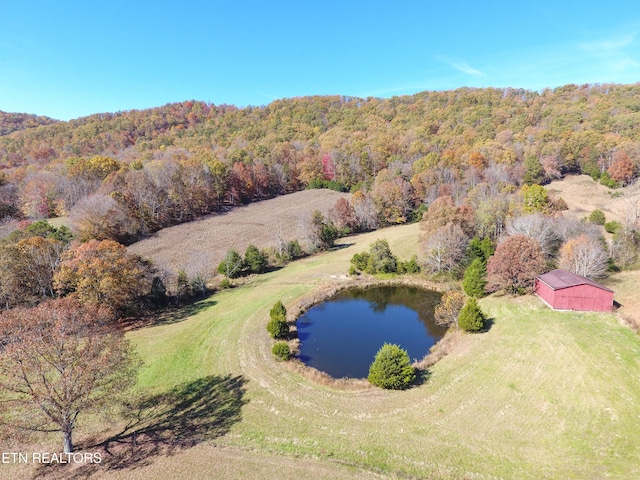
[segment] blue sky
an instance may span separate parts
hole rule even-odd
[[[521,2],[491,1],[356,1],[198,1],[135,0],[25,1],[2,2],[0,26],[0,111],[36,113],[65,120],[95,113],[146,108],[189,99],[242,106],[267,104],[276,99],[295,96],[333,94],[388,97],[428,90],[446,90],[465,86],[539,89],[573,83],[635,83],[640,81],[640,4],[628,1],[553,1]]]

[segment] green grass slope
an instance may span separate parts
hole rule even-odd
[[[552,312],[535,297],[483,299],[481,305],[494,322],[487,333],[464,336],[453,352],[431,368],[427,381],[407,391],[393,392],[374,389],[354,392],[334,389],[311,382],[273,360],[265,326],[271,306],[280,298],[286,305],[326,284],[342,282],[352,254],[365,250],[374,239],[385,237],[400,258],[408,258],[417,251],[418,226],[409,224],[344,240],[352,246],[293,263],[281,270],[254,278],[248,285],[216,294],[201,305],[202,309],[180,321],[129,333],[146,364],[140,374],[140,391],[153,395],[205,377],[233,378],[243,383],[241,411],[222,433],[209,437],[210,442],[174,453],[172,457],[158,456],[136,470],[137,477],[175,478],[166,467],[182,462],[197,465],[197,471],[220,471],[221,451],[236,451],[225,471],[229,478],[245,478],[241,457],[253,458],[253,452],[264,460],[262,470],[247,473],[246,479],[262,475],[294,475],[296,458],[310,463],[304,478],[344,477],[346,464],[358,467],[358,475],[404,476],[426,478],[640,478],[640,343],[637,336],[619,323],[615,315]],[[116,477],[128,478],[123,470]]]

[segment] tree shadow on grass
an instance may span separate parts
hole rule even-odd
[[[416,372],[416,377],[414,381],[409,387],[409,388],[413,388],[418,387],[427,383],[431,375],[431,372],[427,369],[417,369]]]
[[[101,442],[86,441],[77,446],[77,451],[101,453],[101,464],[86,464],[75,468],[62,465],[42,465],[37,472],[37,477],[53,477],[78,479],[96,477],[108,470],[129,470],[146,466],[153,462],[154,457],[171,455],[226,434],[235,423],[241,420],[241,408],[247,402],[244,398],[246,380],[241,376],[210,376],[182,384],[165,393],[140,399],[130,406],[126,415],[128,423],[122,431]]]
[[[153,326],[173,324],[181,321],[213,306],[218,302],[213,299],[213,292],[206,299],[195,299],[189,303],[177,305],[170,305],[159,310],[150,310],[148,314],[133,321],[128,322],[126,326],[126,330],[133,330]]]
[[[212,294],[207,299],[197,300],[191,303],[165,308],[156,318],[154,325],[162,325],[175,323],[181,321],[213,306],[218,302],[213,299]]]
[[[340,250],[348,248],[356,244],[352,242],[350,243],[345,243],[347,242],[343,243],[337,243],[329,250],[333,251],[336,250]]]
[[[484,324],[482,329],[479,330],[479,333],[485,333],[489,331],[495,323],[495,319],[492,317],[487,317],[489,318],[485,318]]]

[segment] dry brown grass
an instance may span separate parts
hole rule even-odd
[[[417,368],[421,370],[425,370],[431,367],[451,352],[458,345],[465,333],[460,330],[450,329],[441,340],[440,340],[431,348],[429,353],[421,360],[412,364]]]
[[[636,270],[634,271],[625,271],[614,274],[603,282],[605,285],[614,290],[614,299],[621,305],[617,311],[618,316],[625,325],[640,333],[640,271]]]
[[[169,479],[174,480],[213,479],[236,480],[277,478],[281,480],[298,480],[302,478],[312,478],[316,480],[342,480],[386,479],[392,477],[375,473],[364,469],[323,458],[312,458],[293,455],[283,455],[251,449],[230,448],[208,444],[200,444],[189,449],[181,451],[179,455],[160,455],[138,469],[127,469],[109,468],[105,463],[90,465],[79,464],[43,466],[35,469],[33,465],[5,464],[0,466],[0,478],[16,480],[51,479],[87,479],[124,480]],[[44,446],[40,451],[47,452],[51,450]],[[28,451],[34,448],[31,444]]]
[[[639,194],[631,187],[616,189],[611,189],[596,182],[589,175],[568,175],[562,179],[553,181],[546,187],[549,192],[565,200],[569,209],[564,215],[580,219],[587,217],[593,210],[598,209],[605,213],[607,221],[616,220],[620,222],[624,221],[624,211],[630,195]]]
[[[210,265],[215,269],[222,259],[228,249],[233,248],[242,253],[251,244],[264,248],[276,245],[279,234],[287,241],[302,238],[301,222],[316,209],[326,214],[339,198],[348,197],[350,195],[325,189],[306,190],[235,208],[226,213],[210,215],[194,221],[164,229],[150,237],[130,246],[128,251],[150,259],[159,267],[172,274],[184,268],[188,273],[203,273],[203,265]]]

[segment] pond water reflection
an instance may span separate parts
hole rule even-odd
[[[409,286],[385,286],[363,289],[347,290],[311,308],[297,320],[298,335],[301,343],[299,358],[305,364],[327,373],[335,378],[366,378],[371,363],[380,347],[385,343],[395,343],[407,351],[412,361],[422,359],[433,345],[443,336],[446,330],[435,324],[433,312],[441,297],[440,293]]]

